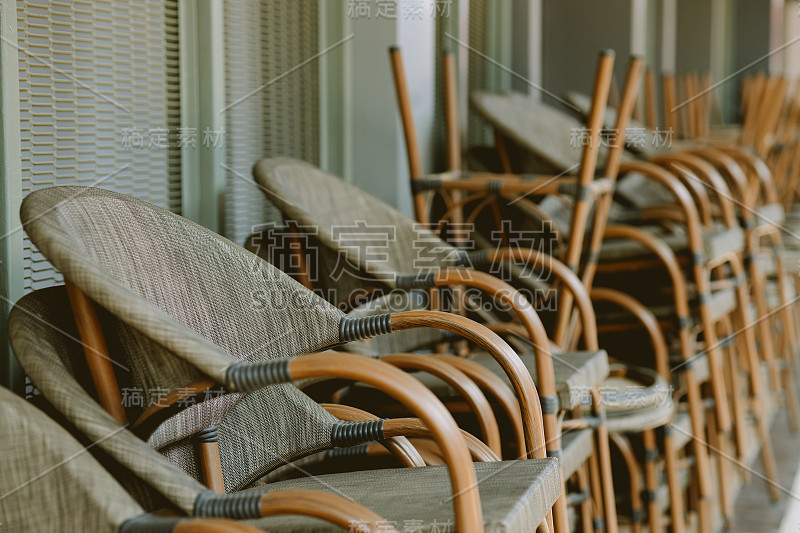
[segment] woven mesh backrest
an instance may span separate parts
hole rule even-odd
[[[382,282],[392,285],[396,275],[437,268],[454,262],[458,251],[424,228],[417,227],[414,222],[402,213],[358,188],[307,163],[286,158],[260,160],[254,168],[254,176],[270,201],[279,207],[285,218],[314,229],[316,239],[320,244],[338,252],[342,252],[350,263]]]
[[[191,512],[196,497],[204,487],[186,475],[166,459],[129,431],[124,429],[85,391],[84,386],[90,381],[85,367],[82,363],[83,355],[64,287],[58,286],[30,293],[18,301],[9,315],[9,331],[12,347],[23,369],[50,404],[83,435],[126,469],[151,485],[155,490],[186,512]]]
[[[0,483],[0,519],[3,531],[20,532],[47,531],[82,531],[115,532],[124,521],[142,513],[142,509],[76,439],[49,417],[7,389],[0,388],[0,447],[2,451]]]
[[[37,291],[22,298],[11,312],[9,324],[12,344],[22,366],[45,397],[63,416],[91,441],[99,440],[98,446],[126,469],[145,481],[162,495],[187,512],[191,511],[194,499],[202,487],[184,474],[200,480],[199,462],[192,434],[213,424],[219,424],[221,456],[226,487],[229,492],[238,490],[277,467],[293,460],[331,447],[331,428],[336,419],[292,385],[273,386],[242,396],[230,394],[214,398],[186,409],[162,423],[150,437],[149,444],[158,448],[169,460],[163,457],[128,431],[119,431],[120,427],[83,389],[89,382],[64,286]],[[143,504],[157,499],[148,495]]]
[[[222,237],[172,213],[133,198],[100,189],[77,187],[56,187],[33,192],[23,201],[21,216],[26,230],[36,245],[61,272],[93,300],[136,329],[122,332],[125,342],[134,342],[141,333],[221,382],[227,367],[238,359],[252,361],[296,355],[338,343],[338,326],[342,313],[313,295],[280,271]],[[129,362],[137,384],[154,384],[167,388],[186,384],[194,377],[189,367],[157,350]]]
[[[331,431],[337,419],[320,407],[298,389],[289,384],[269,387],[245,395],[227,412],[219,425],[219,441],[220,455],[226,492],[237,492],[275,469],[315,453],[332,448]],[[184,434],[172,434],[172,438],[164,439],[158,449],[161,453],[193,478],[201,481],[201,468],[195,440]],[[185,424],[183,417],[174,417],[159,427],[159,432],[169,436],[175,419]]]

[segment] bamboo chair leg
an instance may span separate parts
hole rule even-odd
[[[618,528],[613,484],[613,480],[610,457],[609,438],[607,429],[605,424],[600,424],[595,430],[594,434],[595,438],[595,449],[598,457],[602,487],[602,498],[604,514],[606,523],[605,525],[607,533],[616,533]],[[598,389],[593,389],[592,393],[593,411],[601,420],[605,418],[601,395]]]
[[[789,299],[789,280],[781,258],[778,254],[776,258],[778,291],[780,291],[781,321],[786,341],[784,347],[782,358],[785,366],[783,370],[784,374],[784,389],[790,416],[789,419],[791,431],[796,432],[800,431],[800,399],[797,393],[797,383],[796,360],[795,355],[798,349],[798,341],[792,302]],[[781,235],[773,233],[772,239],[775,246],[782,246]]]
[[[502,169],[504,173],[511,173],[513,172],[509,156],[502,133],[495,128],[493,131],[495,144],[501,164]]]
[[[719,430],[716,417],[713,413],[709,413],[708,420],[708,426],[710,445],[718,450],[717,457],[719,498],[720,510],[727,530],[732,520],[732,500],[730,492],[729,459],[730,455],[727,452],[728,435]]]
[[[632,519],[631,529],[632,533],[642,533],[642,528],[644,512],[642,499],[641,474],[639,464],[628,440],[625,436],[615,433],[610,433],[610,441],[616,446],[622,456],[628,471],[630,490]]]
[[[722,365],[720,349],[716,334],[715,327],[712,321],[709,306],[705,303],[701,303],[699,307],[706,342],[708,346],[706,355],[710,372],[710,379],[714,400],[714,415],[707,417],[709,428],[709,435],[716,437],[718,441],[717,450],[718,464],[721,471],[720,475],[728,480],[727,471],[730,466],[728,461],[723,459],[724,455],[728,455],[731,423],[728,407],[727,394],[722,371]],[[720,501],[727,506],[729,499],[728,495],[730,488],[727,484],[719,487]],[[704,513],[700,516],[710,522],[710,516]],[[701,497],[701,505],[711,503]],[[710,430],[713,422],[715,431]],[[710,523],[707,523],[708,531],[710,531]],[[701,520],[701,525],[706,526]]]
[[[769,314],[765,298],[765,294],[766,290],[764,277],[758,268],[754,260],[750,265],[750,279],[753,289],[752,293],[757,315],[759,321],[757,326],[761,343],[761,351],[769,369],[770,382],[771,388],[774,392],[778,392],[781,388],[780,371],[775,353],[775,348],[773,342],[772,334],[770,330]]]
[[[210,489],[215,492],[221,494],[226,493],[225,489],[219,449],[219,445],[216,427],[211,427],[197,434],[197,445],[203,483]]]
[[[592,453],[589,457],[589,475],[593,505],[592,507],[593,515],[593,530],[596,532],[601,532],[606,530],[603,509],[603,497],[602,484],[598,462],[597,453]]]
[[[733,520],[733,496],[730,490],[731,482],[731,459],[732,455],[729,452],[729,435],[720,431],[711,431],[710,427],[711,441],[712,445],[720,451],[718,455],[718,480],[720,488],[720,500],[722,516],[727,526]],[[712,425],[715,418],[710,417]]]
[[[122,398],[102,330],[91,300],[78,288],[69,281],[65,281],[66,289],[83,347],[86,360],[100,403],[106,411],[121,424],[126,424],[128,420],[123,405]]]
[[[764,464],[766,477],[769,481],[767,484],[771,500],[776,502],[780,497],[776,484],[779,480],[770,434],[761,380],[761,374],[755,346],[755,342],[752,329],[747,318],[746,308],[748,300],[744,285],[740,285],[736,289],[738,302],[737,315],[739,322],[738,326],[743,329],[742,334],[747,341],[750,369],[752,404],[761,446],[761,453]],[[734,276],[740,277],[743,270],[739,259],[730,261]]]
[[[575,476],[577,482],[578,490],[585,495],[585,499],[579,505],[580,522],[582,533],[593,533],[593,516],[592,505],[589,482],[588,464],[583,464],[578,469]]]
[[[652,428],[643,432],[643,436],[645,451],[645,486],[647,491],[648,519],[650,532],[661,531],[661,510],[657,499],[658,477],[658,450],[656,443],[655,431]]]
[[[745,407],[740,373],[741,371],[738,355],[734,353],[730,344],[725,347],[727,354],[726,361],[727,363],[726,368],[728,371],[727,381],[729,382],[731,394],[731,403],[734,420],[734,434],[738,460],[744,462],[746,454],[747,444],[746,405]],[[725,317],[723,321],[724,334],[729,335],[733,333],[733,326],[729,317]],[[742,469],[741,472],[744,482],[747,478],[747,470]]]
[[[754,398],[754,410],[759,438],[761,442],[761,454],[765,469],[765,473],[767,478],[767,488],[769,492],[771,501],[776,502],[780,499],[780,494],[776,485],[779,479],[777,470],[777,466],[771,441],[771,436],[767,418],[766,407],[762,396],[760,395]]]
[[[673,533],[684,533],[685,529],[685,514],[683,496],[678,476],[677,453],[675,447],[671,428],[666,426],[664,436],[664,446],[665,466],[667,481],[670,497],[670,514]]]
[[[798,417],[800,417],[800,407],[798,404],[798,395],[796,383],[796,377],[795,368],[791,360],[785,358],[784,362],[785,366],[782,370],[783,388],[789,419],[789,426],[794,433],[798,432]]]

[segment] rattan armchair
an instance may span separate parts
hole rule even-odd
[[[469,449],[449,415],[426,389],[402,372],[380,362],[342,353],[312,353],[343,342],[416,327],[444,327],[475,341],[503,361],[510,373],[518,375],[518,395],[534,399],[523,413],[528,453],[543,455],[544,441],[535,387],[515,353],[494,333],[462,317],[430,312],[397,313],[363,320],[350,318],[274,268],[217,235],[168,212],[128,197],[97,189],[64,186],[29,194],[22,206],[23,224],[34,242],[65,275],[88,365],[99,400],[119,423],[134,418],[134,431],[154,416],[164,421],[149,426],[149,438],[183,428],[183,437],[161,451],[212,488],[242,490],[280,461],[287,462],[332,445],[347,445],[396,435],[402,430],[388,423],[339,422],[293,387],[281,383],[325,377],[360,380],[379,387],[406,405],[435,438],[450,468],[438,471],[443,483],[428,480],[432,487],[455,486],[452,516],[460,530],[482,530],[482,512]],[[530,489],[505,500],[509,505],[551,502],[536,522],[531,514],[501,515],[532,530],[543,520],[558,495],[546,488],[559,475],[552,460],[542,459],[552,466],[528,477]],[[158,408],[124,410],[109,355],[121,357],[130,374],[123,377],[141,389],[167,391]],[[29,369],[37,359],[37,345],[30,338],[25,346],[24,329],[33,325],[30,309],[15,313],[23,339],[14,342],[24,366],[44,392],[48,378]],[[241,394],[232,407],[198,404],[195,409],[175,409],[186,397],[196,397],[219,383],[227,393]],[[362,486],[386,487],[392,476],[421,476],[426,469],[410,469],[408,473],[362,474]],[[208,437],[209,418],[195,415],[209,406],[215,415],[217,440],[192,436]],[[104,335],[91,299],[111,322],[112,336]],[[488,477],[498,478],[505,462],[481,465]],[[273,423],[301,439],[277,438]],[[254,290],[268,296],[267,304],[253,297]],[[406,498],[401,515],[407,516],[412,502]],[[219,508],[214,499],[210,497],[204,508]],[[372,488],[363,497],[376,498],[379,491]],[[261,497],[257,491],[248,497],[254,501]],[[327,482],[335,492],[336,478]],[[67,300],[61,295],[62,316]],[[159,432],[164,423],[174,429]],[[392,503],[388,496],[376,505]],[[56,384],[49,395],[60,394]],[[266,408],[274,418],[264,416]]]
[[[162,532],[185,533],[192,531],[210,533],[245,533],[259,531],[244,524],[216,519],[182,518],[147,514],[140,505],[92,455],[95,443],[83,444],[50,417],[27,401],[4,388],[0,388],[0,443],[4,452],[0,465],[0,515],[3,530],[14,532],[46,531],[59,532],[94,531],[101,533],[151,533]]]

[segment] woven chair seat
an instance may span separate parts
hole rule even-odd
[[[401,531],[413,524],[413,531],[429,532],[446,530],[456,531],[453,515],[447,470],[442,466],[350,472],[274,482],[267,486],[253,485],[251,491],[309,489],[338,494],[354,501],[374,511]],[[560,481],[556,458],[475,464],[486,532],[512,532],[529,533],[534,529],[532,525],[541,523],[560,493]],[[319,533],[341,531],[335,527],[317,520],[292,517],[277,517],[250,522],[260,528],[285,532]]]
[[[503,135],[555,168],[565,170],[580,164],[582,147],[572,139],[573,131],[585,131],[585,124],[578,119],[524,94],[513,92],[499,94],[479,91],[471,93],[470,100],[473,108],[491,125],[500,131]],[[607,151],[601,147],[600,161],[605,159]]]
[[[704,232],[703,239],[705,257],[712,258],[720,257],[727,253],[737,253],[744,249],[745,243],[745,234],[739,227],[729,228],[717,226]],[[607,262],[637,259],[652,257],[651,251],[639,243],[629,239],[605,239],[600,252],[600,262]],[[688,236],[682,232],[669,232],[659,227],[647,227],[648,232],[662,240],[677,254],[686,254],[689,250]]]
[[[630,119],[629,124],[629,131],[638,128],[645,133],[645,143],[629,141],[625,144],[626,149],[634,153],[643,155],[646,159],[669,150],[680,150],[684,148],[693,147],[698,143],[694,141],[683,141],[672,138],[667,144],[652,141],[656,132],[646,127],[640,122]],[[591,109],[591,99],[588,95],[574,91],[568,91],[564,97],[567,101],[578,109],[582,116],[587,117]],[[604,127],[611,128],[615,126],[617,113],[615,108],[607,107],[604,119]],[[720,132],[719,140],[726,140],[730,138],[730,134]]]
[[[585,429],[574,429],[563,431],[561,438],[561,463],[565,479],[571,477],[578,469],[582,465],[588,460],[593,451],[593,431],[587,428]]]
[[[595,352],[589,351],[583,351],[556,353],[552,355],[556,385],[561,409],[568,410],[578,406],[591,388],[601,385],[608,374],[609,370],[608,355],[603,349]],[[505,380],[508,380],[499,364],[489,354],[477,353],[469,357]],[[537,379],[534,356],[522,354],[521,359],[535,380]]]
[[[594,352],[584,351],[553,354],[553,365],[560,408],[566,410],[579,406],[592,388],[601,385],[608,373],[609,366],[607,353],[603,350]],[[387,397],[375,389],[366,385],[357,384],[350,387],[343,398],[358,405],[367,405],[389,401]],[[451,385],[429,374],[420,372],[412,374],[445,402],[461,400],[461,396]],[[479,352],[467,357],[490,371],[508,384],[507,376],[500,366],[490,355]],[[524,354],[520,357],[535,381],[537,380],[535,360],[532,354]]]
[[[672,389],[666,381],[653,370],[642,368],[635,368],[616,364],[611,366],[609,376],[600,388],[607,415],[607,426],[610,432],[638,432],[663,426],[673,419],[675,409],[672,399]]]

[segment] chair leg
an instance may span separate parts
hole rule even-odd
[[[697,482],[698,503],[698,517],[700,524],[700,531],[704,533],[710,533],[711,529],[710,501],[712,490],[711,470],[708,449],[706,445],[706,421],[705,413],[700,385],[692,368],[687,368],[684,373],[684,377],[686,384],[692,430],[692,449],[695,459],[695,470]]]
[[[766,289],[764,277],[759,270],[754,261],[750,264],[750,279],[753,290],[752,292],[758,320],[757,329],[760,339],[760,351],[768,365],[769,371],[771,391],[777,392],[781,389],[780,372],[774,346],[765,296]]]
[[[652,428],[643,432],[645,460],[645,484],[648,496],[648,518],[649,528],[651,532],[661,531],[661,511],[657,500],[658,478],[658,450],[656,443],[655,431]]]
[[[586,497],[584,501],[579,504],[580,510],[580,521],[582,533],[593,533],[593,518],[592,503],[590,495],[588,465],[583,463],[577,471],[575,476],[577,481],[578,488]]]
[[[595,449],[599,460],[599,464],[602,487],[602,492],[600,496],[602,497],[606,531],[609,533],[617,533],[618,528],[613,484],[613,480],[610,457],[610,453],[608,432],[605,424],[599,424],[594,433],[595,439]],[[593,411],[595,415],[599,416],[602,421],[605,418],[601,395],[598,389],[593,389],[592,393]]]
[[[603,515],[603,500],[602,483],[600,474],[599,463],[596,452],[589,455],[589,477],[591,489],[591,494],[593,503],[592,507],[593,521],[593,530],[597,533],[605,531],[605,521]]]
[[[729,474],[730,458],[728,443],[728,433],[721,431],[718,427],[718,422],[714,413],[710,413],[707,419],[710,444],[718,451],[717,456],[718,477],[719,485],[719,496],[720,508],[726,529],[731,522],[733,514],[732,509],[732,501],[730,490],[730,478]],[[712,524],[708,524],[709,530]]]
[[[785,366],[782,370],[783,388],[789,416],[789,424],[792,431],[796,433],[800,430],[800,404],[798,404],[798,394],[796,384],[796,375],[794,363],[792,359],[788,357],[783,360]]]
[[[785,364],[784,371],[784,388],[789,415],[790,427],[794,433],[800,431],[800,406],[796,388],[796,361],[795,355],[798,349],[797,331],[795,325],[795,316],[792,303],[789,299],[789,281],[781,258],[777,257],[777,281],[780,294],[781,318],[785,340],[784,349],[781,356]],[[780,245],[780,238],[776,236],[775,241],[776,245]]]
[[[738,320],[735,324],[747,342],[747,356],[750,370],[751,400],[752,409],[756,420],[757,430],[761,446],[761,453],[764,464],[766,476],[768,480],[767,484],[771,501],[777,501],[780,495],[776,485],[779,481],[773,448],[768,424],[760,366],[755,346],[755,342],[746,313],[747,296],[744,287],[740,285],[736,288],[739,304],[736,315]],[[740,275],[736,270],[739,265],[731,262],[734,269],[734,275]]]
[[[225,494],[225,489],[216,427],[213,426],[197,434],[197,445],[200,462],[203,483],[210,489],[215,492],[221,494]]]
[[[665,468],[670,497],[670,514],[673,533],[685,533],[685,516],[683,496],[678,476],[677,456],[677,452],[675,448],[671,429],[667,426],[665,429],[664,442]]]
[[[740,461],[744,461],[747,451],[746,426],[746,409],[743,394],[739,362],[738,356],[734,353],[730,353],[728,358],[729,380],[730,386],[732,393],[732,407],[734,415],[735,425],[735,430],[734,434],[736,442],[737,456]],[[741,473],[746,474],[747,470]]]
[[[631,533],[642,533],[643,513],[641,479],[641,474],[638,462],[629,442],[625,436],[617,433],[609,433],[610,440],[617,448],[622,456],[628,471],[630,490],[632,520]]]

